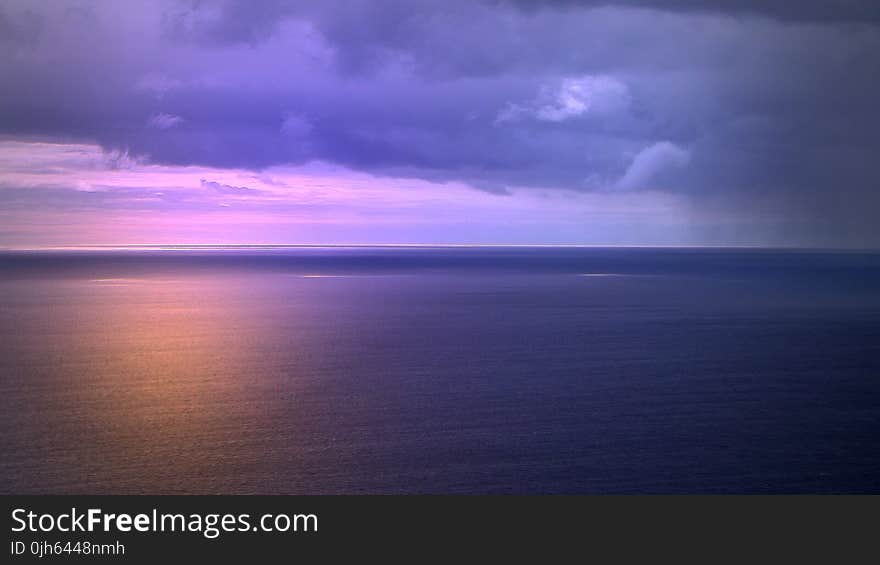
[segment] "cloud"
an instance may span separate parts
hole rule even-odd
[[[287,112],[283,118],[280,132],[286,136],[297,138],[306,138],[312,130],[312,125],[307,117],[295,113]]]
[[[13,12],[8,12],[0,5],[0,45],[7,43],[18,43],[32,46],[38,39],[43,30],[43,23],[41,18],[33,12],[28,10]]]
[[[136,168],[143,165],[146,160],[141,157],[131,155],[127,150],[109,150],[102,153],[101,165],[110,170],[136,170]]]
[[[492,3],[505,3],[515,5],[529,11],[550,8],[565,8],[569,9],[610,5],[658,10],[667,10],[683,13],[691,12],[713,14],[723,14],[767,17],[784,21],[805,22],[880,22],[880,8],[874,0],[849,0],[842,2],[830,2],[826,0],[804,0],[794,3],[789,0],[630,0],[505,0],[486,0]]]
[[[135,89],[149,92],[154,95],[157,100],[163,99],[168,92],[183,87],[183,82],[158,73],[150,73],[140,78],[135,85]]]
[[[0,137],[11,139],[98,143],[106,153],[116,152],[160,166],[244,170],[257,175],[272,167],[321,162],[395,181],[409,179],[465,184],[483,192],[519,194],[522,189],[584,193],[612,186],[638,193],[656,188],[689,200],[695,213],[745,223],[761,207],[781,225],[796,225],[805,239],[819,232],[826,241],[880,241],[865,212],[876,208],[880,169],[872,165],[878,149],[880,78],[880,31],[877,2],[734,2],[688,0],[546,1],[346,1],[228,0],[131,2],[121,11],[99,4],[81,11],[53,3],[6,0],[0,15],[0,40],[14,56],[0,57]],[[663,142],[690,154],[686,165]]]
[[[183,122],[185,120],[179,116],[165,113],[155,113],[147,121],[147,127],[163,130],[170,129]]]
[[[527,105],[510,104],[498,114],[497,122],[513,121],[527,117],[550,122],[559,122],[578,117],[588,113],[599,114],[609,113],[623,109],[629,104],[630,96],[626,85],[612,77],[603,75],[593,76],[588,75],[580,77],[566,77],[552,85],[543,85],[536,99]]]
[[[667,141],[661,141],[653,144],[645,148],[635,156],[624,174],[617,182],[615,187],[624,190],[652,188],[659,188],[651,185],[665,173],[686,167],[690,161],[691,156],[689,151]]]
[[[234,186],[204,179],[200,179],[200,183],[201,187],[221,194],[234,195],[258,195],[263,194],[264,191],[247,187],[238,186]]]

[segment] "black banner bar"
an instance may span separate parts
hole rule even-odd
[[[290,563],[299,559],[334,560],[359,556],[410,558],[415,563],[429,556],[471,561],[475,548],[492,556],[531,557],[541,562],[570,555],[587,560],[600,554],[620,559],[686,556],[790,559],[800,554],[837,561],[869,549],[876,533],[877,497],[828,497],[806,496],[749,497],[666,496],[652,497],[559,497],[347,496],[331,497],[209,496],[4,496],[5,562],[182,562],[224,559]]]

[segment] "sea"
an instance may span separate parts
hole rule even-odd
[[[728,248],[669,248],[342,246],[142,247],[0,251],[0,492],[8,494],[346,494],[880,493],[880,254],[874,252]]]

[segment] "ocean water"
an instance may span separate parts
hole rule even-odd
[[[730,249],[470,248],[278,248],[210,249],[177,248],[3,252],[0,256],[0,493],[713,493],[880,492],[880,254]]]

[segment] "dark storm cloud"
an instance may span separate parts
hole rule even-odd
[[[576,1],[352,2],[209,2],[37,4],[10,2],[0,13],[0,41],[13,47],[0,60],[0,134],[98,140],[105,148],[148,156],[152,162],[254,168],[319,159],[382,175],[463,181],[483,190],[505,194],[509,187],[620,191],[658,189],[690,195],[699,214],[761,215],[817,240],[848,243],[880,240],[873,226],[880,172],[873,162],[879,146],[880,37],[877,2]]]
[[[803,0],[796,2],[788,0],[545,0],[487,0],[499,4],[512,4],[526,10],[534,10],[544,8],[575,8],[607,6],[612,5],[673,11],[736,15],[754,15],[799,22],[811,21],[826,22],[852,21],[863,22],[869,21],[874,22],[880,21],[880,5],[872,0]]]
[[[318,24],[324,33],[340,42],[361,43],[366,49],[365,57],[370,57],[377,46],[418,42],[417,30],[452,15],[472,12],[478,9],[471,0],[424,0],[417,2],[402,0],[388,0],[381,2],[354,0],[342,3],[296,0],[267,0],[260,2],[227,0],[207,6],[202,2],[185,3],[165,13],[162,22],[165,34],[169,38],[223,43],[232,42],[257,43],[276,31],[279,22],[288,17],[306,17]],[[502,13],[510,7],[531,13],[547,10],[578,10],[613,7],[642,9],[685,14],[691,13],[730,16],[753,16],[770,18],[785,22],[807,22],[830,23],[843,22],[880,23],[880,4],[872,0],[805,0],[798,2],[787,0],[483,0],[484,4]],[[500,19],[497,24],[503,27],[507,23]]]
[[[21,43],[28,44],[34,42],[41,30],[41,19],[29,10],[15,13],[9,13],[0,6],[0,44],[4,43],[8,46],[10,44]]]

